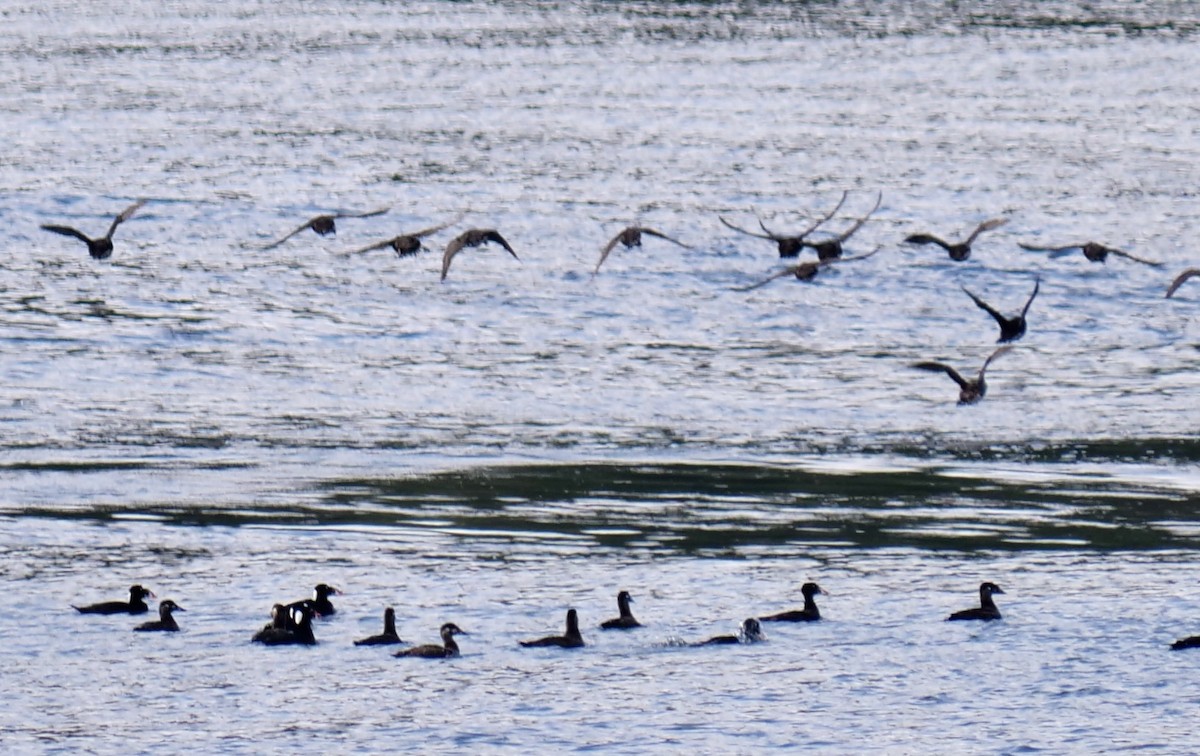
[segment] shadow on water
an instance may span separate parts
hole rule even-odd
[[[427,473],[328,479],[289,506],[251,507],[236,504],[135,506],[61,510],[44,506],[20,510],[23,516],[110,521],[147,518],[182,526],[367,528],[411,538],[436,538],[504,544],[553,542],[557,551],[589,553],[596,547],[664,555],[746,555],[760,550],[876,548],[964,551],[1076,550],[1099,551],[1172,549],[1200,547],[1200,498],[1191,479],[1180,480],[1178,466],[1159,468],[1143,461],[1154,456],[1146,449],[1117,443],[1026,451],[1023,459],[973,452],[925,461],[914,456],[812,458],[790,464],[627,462],[497,465]],[[1196,449],[1164,444],[1161,452],[1194,458]]]

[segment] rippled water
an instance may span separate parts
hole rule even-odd
[[[1165,651],[1174,637],[1197,632],[1199,285],[1162,299],[1173,274],[1196,263],[1198,13],[1190,3],[363,3],[0,3],[0,212],[6,255],[0,274],[0,576],[13,610],[0,617],[6,664],[0,734],[6,751],[242,751],[452,749],[747,750],[779,746],[846,751],[1195,750],[1189,678],[1199,657]],[[799,230],[849,191],[837,230],[883,197],[881,209],[847,246],[875,257],[750,292],[733,291],[780,269],[772,243],[739,235],[717,221]],[[996,325],[959,290],[964,285],[1008,312],[1018,309],[1039,277],[1028,335],[991,367],[986,401],[960,409],[947,377],[910,370],[911,361],[937,359],[971,373],[995,347]],[[246,642],[276,600],[299,598],[321,580],[346,589],[338,617],[319,623],[317,649],[259,649]],[[176,638],[134,636],[127,617],[85,622],[67,604],[115,597],[136,581],[186,606]],[[805,579],[828,589],[819,626],[771,627],[764,647],[686,649],[668,643],[732,631],[743,617],[796,606]],[[447,619],[469,630],[461,660],[422,665],[349,645],[377,629],[386,604],[397,606],[402,637],[427,643]],[[97,233],[136,197],[151,202],[117,231],[112,260],[91,261],[79,243],[38,229],[49,222]],[[519,650],[515,641],[560,628],[566,607],[578,607],[591,648],[569,655]],[[341,253],[467,214],[416,259]],[[997,215],[1009,224],[980,237],[967,263],[900,241],[918,230],[954,237]],[[964,628],[940,618],[971,603],[982,579],[1005,586],[1003,624]],[[463,251],[442,283],[440,250],[460,228],[499,228],[521,260],[493,247]],[[1024,252],[1016,243],[1116,245],[1165,266]],[[385,207],[388,215],[340,221],[337,238],[304,233],[269,251],[263,247],[319,212]],[[590,274],[607,239],[634,221],[676,236],[690,251],[650,237]],[[629,588],[646,629],[614,638],[593,629]]]

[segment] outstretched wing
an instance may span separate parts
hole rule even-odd
[[[42,229],[59,234],[76,238],[86,243],[92,242],[88,237],[81,232],[73,228],[64,226],[52,225],[41,225]]]
[[[997,358],[1011,351],[1014,347],[1011,345],[1006,345],[995,350],[985,361],[979,372],[979,377],[981,381],[987,369],[991,362]]]
[[[338,218],[360,218],[373,217],[387,213],[390,209],[390,207],[384,207],[384,208],[362,213],[336,213],[331,217]]]
[[[1113,254],[1144,264],[1156,267],[1160,267],[1165,264],[1161,262],[1148,260],[1114,248],[1108,248],[1108,251]]]
[[[465,213],[461,213],[449,222],[432,227],[424,229],[408,235],[419,239],[438,232],[458,223],[465,217]]]
[[[348,256],[367,252],[387,247],[393,243],[394,239],[388,239],[362,248],[340,253],[343,256]]]
[[[766,239],[774,241],[779,241],[779,238],[773,235],[760,234],[739,227],[729,222],[721,216],[718,216],[719,220],[726,226],[743,234],[758,238]]]
[[[779,278],[785,277],[790,275],[794,275],[799,266],[792,266],[775,273],[763,280],[751,285],[743,287],[736,287],[732,290],[742,292],[754,290],[762,287]]]
[[[978,308],[982,309],[990,315],[999,323],[1003,326],[1007,319],[998,311],[969,290],[965,286],[961,289],[971,298]]]
[[[944,372],[963,389],[968,388],[969,384],[953,367],[942,363],[934,362],[920,362],[910,365],[915,368],[935,372]]]
[[[1018,246],[1024,250],[1038,252],[1047,252],[1052,253],[1056,257],[1076,249],[1080,249],[1087,243],[1081,243],[1058,246],[1044,246],[1034,245],[1023,242],[1018,242]]]
[[[317,216],[319,217],[311,219],[283,237],[276,241],[264,247],[263,250],[268,250],[277,247],[296,235],[307,229],[312,228],[313,224],[322,216]]]
[[[1021,318],[1025,317],[1034,299],[1038,294],[1040,287],[1040,277],[1035,280],[1035,287],[1023,308]]]
[[[692,247],[654,229],[642,227],[638,227],[638,230],[642,233],[666,240],[687,249],[692,249]]]
[[[985,232],[999,227],[1004,225],[1008,222],[1008,218],[993,218],[980,223],[965,241],[964,244],[970,246],[979,235]]]
[[[914,234],[905,238],[904,242],[909,243],[922,245],[929,244],[936,244],[949,252],[951,245],[939,238],[929,234]]]
[[[146,200],[139,200],[125,209],[120,214],[116,216],[107,232],[106,237],[110,239],[119,225],[134,215],[142,206],[146,204]]]
[[[511,254],[515,259],[519,259],[512,247],[509,244],[496,230],[486,230],[482,232],[482,239],[485,241],[491,241],[499,244]]]
[[[848,229],[835,238],[838,242],[844,242],[851,236],[858,231],[877,210],[880,206],[882,198],[882,191],[877,194],[877,201],[871,210],[865,215],[859,219]]]
[[[862,260],[872,257],[882,249],[882,244],[871,251],[861,255],[849,257],[836,258],[832,258],[821,261],[818,264],[823,266],[838,263],[843,263]]]
[[[465,246],[470,233],[470,230],[454,238],[447,246],[444,252],[442,265],[441,280],[445,281],[453,259]]]
[[[1166,298],[1170,298],[1181,285],[1191,278],[1200,276],[1200,268],[1191,268],[1185,270],[1176,277],[1169,287],[1166,293]]]
[[[840,200],[834,208],[812,224],[805,230],[798,235],[798,238],[803,239],[818,229],[822,225],[833,217],[840,210],[848,196],[848,191],[844,190]]]
[[[610,240],[602,250],[600,258],[593,272],[593,276],[597,274],[601,266],[616,245],[621,239],[625,232],[624,230],[623,230]]]

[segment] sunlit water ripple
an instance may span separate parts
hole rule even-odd
[[[1198,284],[1163,300],[1171,276],[1196,262],[1198,11],[1189,3],[378,3],[148,3],[0,6],[0,188],[6,256],[0,275],[0,574],[10,606],[0,619],[3,750],[112,752],[503,749],[732,750],[790,747],[834,752],[1196,750],[1190,680],[1199,657],[1165,650],[1174,637],[1200,631],[1196,591],[1200,488]],[[882,192],[882,207],[847,246],[876,256],[746,293],[733,290],[780,270],[774,247],[719,223],[799,230],[846,192],[846,208],[829,226],[842,229]],[[973,373],[995,346],[996,327],[959,289],[964,285],[1008,312],[1017,310],[1040,277],[1027,337],[991,367],[986,401],[959,409],[949,379],[907,367],[937,359]],[[276,600],[299,598],[322,580],[347,590],[312,650],[256,648],[246,642]],[[129,618],[83,621],[67,604],[116,597],[136,581],[184,605],[183,634],[164,638],[128,633]],[[805,579],[822,583],[824,623],[770,628],[765,646],[689,649],[670,644],[732,631],[743,617],[794,607]],[[410,664],[348,642],[377,631],[383,606],[396,605],[403,638],[428,643],[447,619],[468,629],[458,661]],[[39,230],[50,222],[98,233],[135,197],[152,201],[117,232],[111,261],[88,260],[80,243]],[[467,214],[416,259],[341,253]],[[967,263],[900,241],[918,230],[954,237],[995,215],[1010,222],[980,237]],[[1164,263],[1163,268],[1026,252],[1016,245],[1100,241]],[[558,629],[567,606],[579,608],[590,648],[568,655],[519,649],[515,641]],[[975,628],[939,620],[972,602],[982,579],[1003,584],[1004,622]],[[465,226],[499,228],[521,261],[494,247],[463,251],[442,283],[440,249]],[[319,212],[386,207],[388,215],[340,221],[337,238],[303,233],[269,252],[262,248]],[[627,223],[658,227],[693,249],[647,237],[641,250],[617,249],[593,278],[601,246]],[[624,587],[647,628],[615,637],[595,630]]]

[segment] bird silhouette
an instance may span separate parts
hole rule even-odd
[[[112,236],[119,225],[130,218],[145,204],[147,200],[139,200],[128,207],[115,217],[105,236],[94,239],[71,227],[56,225],[41,225],[42,229],[55,233],[76,238],[82,241],[87,245],[89,254],[92,258],[100,260],[110,257],[113,250]]]
[[[985,311],[993,317],[999,325],[1001,333],[997,343],[1003,343],[1018,340],[1025,334],[1027,325],[1026,316],[1030,307],[1040,288],[1040,278],[1035,280],[1035,286],[1019,315],[1010,318],[1006,317],[963,286],[963,290],[974,302],[979,308]]]
[[[519,257],[505,239],[495,229],[471,229],[464,232],[452,240],[447,246],[443,256],[443,262],[441,276],[441,280],[445,280],[454,257],[462,250],[468,247],[476,247],[488,242],[494,242],[499,244],[519,261]]]
[[[976,228],[964,241],[955,243],[945,241],[935,236],[925,233],[909,235],[904,242],[922,245],[933,243],[941,247],[947,251],[951,259],[957,261],[966,261],[971,255],[971,246],[977,237],[984,232],[994,229],[1008,222],[1008,218],[994,218],[979,224]]]
[[[378,216],[387,213],[391,208],[382,208],[377,210],[361,213],[340,213],[319,215],[309,220],[278,240],[264,247],[264,250],[272,249],[281,245],[296,235],[307,229],[311,229],[320,236],[336,235],[336,219],[349,218],[362,218]]]
[[[1087,260],[1093,262],[1106,263],[1107,256],[1111,254],[1144,264],[1156,267],[1161,267],[1163,263],[1138,257],[1124,251],[1098,243],[1089,241],[1084,243],[1058,246],[1040,246],[1018,242],[1018,246],[1028,251],[1043,252],[1049,252],[1052,258],[1060,257],[1070,253],[1073,249],[1081,249]]]
[[[1165,296],[1170,299],[1178,288],[1189,279],[1200,275],[1200,268],[1191,268],[1183,271],[1173,280],[1168,289]]]
[[[459,222],[464,217],[460,214],[457,218],[449,222],[408,234],[404,234],[366,246],[362,248],[343,253],[344,256],[363,253],[387,247],[391,247],[400,258],[416,255],[422,248],[421,239],[445,229]]]
[[[960,391],[958,405],[972,404],[979,401],[986,395],[987,387],[985,379],[985,372],[992,361],[1011,350],[1013,346],[1002,346],[996,350],[989,356],[980,369],[976,379],[966,379],[951,366],[936,362],[923,362],[913,363],[912,367],[924,370],[938,372],[944,372],[959,385]]]
[[[603,249],[599,260],[592,274],[598,274],[600,267],[618,243],[622,244],[626,248],[641,247],[643,234],[662,238],[686,249],[691,249],[692,247],[651,228],[636,226],[632,226],[624,229],[611,240],[607,244]]]
[[[815,244],[807,242],[806,237],[834,216],[843,205],[849,193],[844,191],[839,201],[835,207],[799,234],[791,235],[780,234],[767,228],[760,217],[759,225],[763,233],[754,232],[732,224],[722,216],[718,216],[720,221],[729,228],[743,234],[776,242],[780,258],[796,258],[806,246],[814,248],[818,253],[818,259],[827,259],[840,256],[842,243],[864,223],[869,215],[861,219],[849,230],[837,238]],[[877,200],[876,210],[879,204]]]
[[[777,279],[793,275],[799,281],[811,281],[816,277],[820,270],[834,264],[846,263],[865,259],[871,257],[882,248],[878,247],[870,252],[859,256],[810,261],[790,266],[752,285],[734,288],[733,291],[751,291],[762,287]]]

